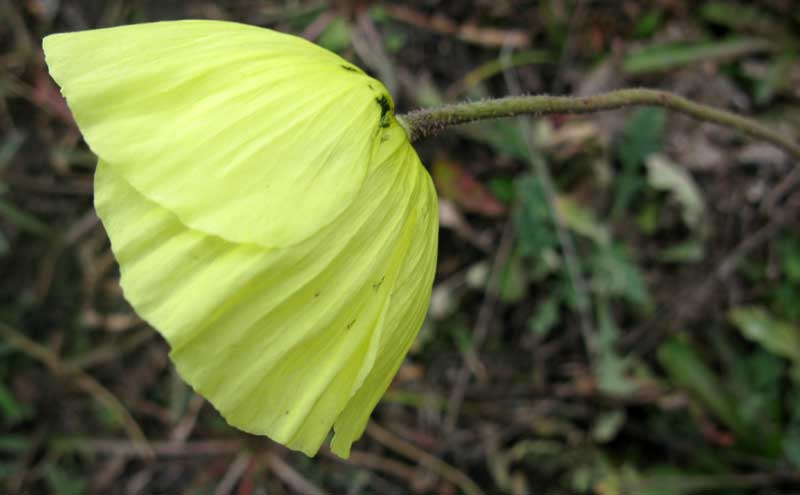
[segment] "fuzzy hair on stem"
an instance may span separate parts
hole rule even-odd
[[[424,138],[434,136],[449,127],[481,120],[527,115],[537,116],[561,113],[582,114],[645,105],[659,106],[685,114],[699,120],[713,123],[731,128],[751,137],[771,143],[786,151],[796,160],[800,160],[800,143],[751,118],[692,101],[686,98],[666,91],[640,88],[618,90],[586,97],[541,95],[511,96],[503,98],[453,104],[427,109],[416,110],[397,117],[412,142]]]

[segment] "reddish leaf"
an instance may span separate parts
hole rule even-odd
[[[490,217],[499,217],[506,213],[506,208],[479,182],[466,170],[457,163],[440,156],[434,163],[432,169],[433,178],[441,197],[449,199],[466,211]]]
[[[239,483],[237,495],[250,495],[254,492],[256,487],[255,476],[257,473],[258,463],[253,459],[251,459]]]

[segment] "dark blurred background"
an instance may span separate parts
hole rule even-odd
[[[593,115],[487,122],[452,130],[416,145],[436,181],[442,203],[439,266],[429,315],[416,343],[348,462],[323,451],[314,460],[231,428],[174,374],[164,341],[131,312],[118,286],[118,269],[91,204],[94,161],[43,63],[41,40],[46,34],[157,20],[199,18],[235,20],[302,35],[350,59],[386,83],[401,111],[445,102],[521,93],[590,94],[631,85],[659,88],[755,117],[796,139],[800,136],[800,5],[794,0],[680,1],[507,0],[376,2],[264,1],[0,0],[0,453],[0,492],[12,494],[156,493],[207,494],[547,494],[800,494],[800,165],[779,150],[726,129],[648,107]]]

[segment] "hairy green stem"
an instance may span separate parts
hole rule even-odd
[[[541,115],[561,113],[589,113],[632,106],[649,105],[664,107],[693,117],[700,120],[714,123],[734,129],[752,137],[769,142],[783,149],[796,159],[800,161],[800,144],[776,131],[750,118],[695,102],[666,91],[639,88],[618,90],[587,97],[553,96],[548,95],[514,96],[499,99],[460,103],[428,109],[417,110],[398,117],[412,142],[418,139],[435,135],[448,127],[480,120],[526,115]]]

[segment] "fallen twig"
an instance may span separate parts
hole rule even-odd
[[[0,323],[0,336],[5,339],[7,343],[46,365],[54,374],[72,378],[77,386],[116,413],[122,421],[123,426],[135,448],[144,458],[152,458],[154,453],[140,426],[120,401],[107,389],[90,375],[78,368],[65,363],[51,350],[35,342],[10,326]]]
[[[479,495],[483,493],[479,486],[465,474],[449,464],[416,446],[398,437],[374,422],[370,422],[366,429],[366,433],[375,440],[393,451],[426,467],[441,477],[456,486],[467,495]]]

